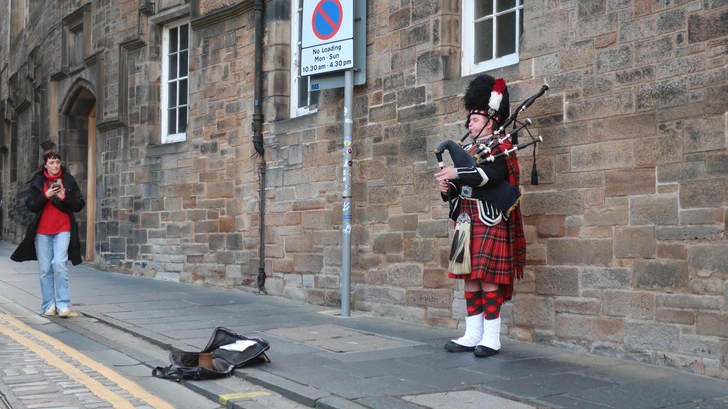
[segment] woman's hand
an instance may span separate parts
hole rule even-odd
[[[57,197],[62,201],[66,199],[65,189],[63,184],[62,181],[60,187],[56,193]]]
[[[44,195],[46,199],[50,199],[55,195],[58,193],[56,188],[55,188],[51,185],[44,193]]]

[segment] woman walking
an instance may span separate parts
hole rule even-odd
[[[73,213],[84,209],[85,202],[75,179],[61,163],[61,154],[55,151],[47,151],[43,156],[43,163],[28,182],[30,185],[25,203],[26,207],[36,215],[28,228],[24,239],[10,258],[15,261],[38,260],[40,273],[40,281],[42,300],[41,307],[42,315],[66,317],[70,316],[70,296],[67,263],[69,257],[73,265],[81,264],[81,253],[78,226]]]

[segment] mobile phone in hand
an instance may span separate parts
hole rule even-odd
[[[60,179],[54,179],[54,181],[52,187],[54,189],[60,189],[61,185],[61,183]]]

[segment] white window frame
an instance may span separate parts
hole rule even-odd
[[[186,140],[186,131],[184,132],[167,135],[168,125],[168,92],[169,64],[168,60],[169,48],[169,31],[174,28],[187,24],[189,26],[188,31],[189,38],[188,41],[189,46],[188,51],[188,59],[191,58],[191,39],[192,35],[190,21],[189,17],[184,19],[177,20],[164,26],[162,36],[162,74],[160,99],[161,115],[161,143],[168,143],[181,142]],[[189,74],[190,65],[188,60],[188,76],[179,78],[176,80],[187,78],[187,118],[189,126],[189,89],[190,85]]]
[[[299,98],[299,84],[303,81],[309,81],[309,77],[300,77],[300,62],[301,40],[299,34],[301,30],[300,26],[301,22],[302,8],[303,0],[292,0],[291,15],[291,60],[290,77],[291,81],[290,88],[290,116],[291,118],[313,113],[317,112],[317,105],[298,106]],[[306,101],[311,101],[311,91]]]
[[[515,52],[498,58],[478,63],[474,62],[475,49],[474,28],[476,22],[474,17],[475,13],[475,2],[479,0],[462,0],[462,75],[465,76],[495,69],[519,63],[520,53],[519,47],[521,28],[521,15],[523,12],[523,3],[519,4],[520,0],[516,0],[516,4],[515,8],[516,14],[516,25],[515,34],[519,37],[515,39]],[[494,19],[498,16],[513,11],[513,8],[496,13],[495,10],[497,0],[493,0],[493,14],[477,21],[482,21],[488,19]],[[493,45],[495,49],[497,43],[496,34],[497,26],[493,24]]]

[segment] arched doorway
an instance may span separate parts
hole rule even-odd
[[[76,215],[78,222],[82,253],[87,261],[95,262],[96,189],[97,167],[96,99],[93,86],[87,80],[79,79],[74,84],[66,95],[60,109],[59,138],[58,148],[69,171],[74,175],[86,201],[86,207]]]

